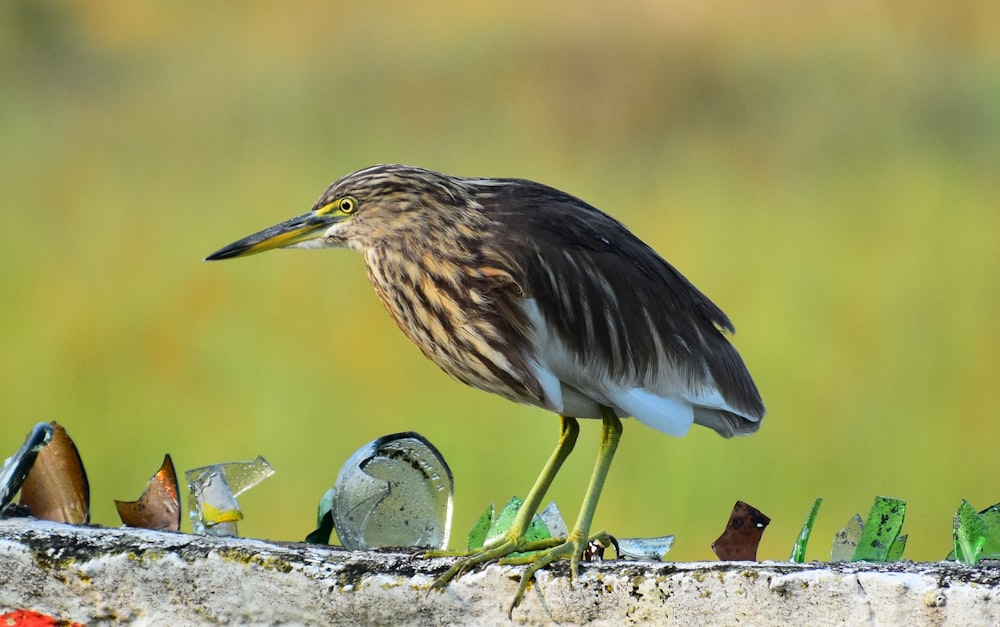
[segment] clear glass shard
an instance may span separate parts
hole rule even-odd
[[[255,459],[247,461],[224,463],[226,479],[233,492],[233,496],[237,497],[247,490],[257,485],[275,473],[274,469],[261,455]]]
[[[343,546],[351,550],[396,546],[423,546],[446,549],[450,533],[453,505],[453,480],[451,472],[438,450],[422,436],[411,431],[382,437],[367,444],[353,454],[340,470],[334,488],[333,518],[336,530]]]
[[[237,536],[237,523],[243,517],[235,498],[273,474],[275,470],[263,457],[259,456],[253,460],[223,463],[192,469],[185,472],[189,490],[189,515],[195,533],[219,536]]]
[[[629,560],[654,561],[662,561],[671,548],[675,539],[674,534],[652,538],[617,538],[618,559]]]
[[[835,534],[831,554],[831,562],[842,562],[851,561],[854,555],[859,540],[861,536],[864,524],[859,514],[855,514],[842,529]]]
[[[554,501],[537,515],[544,523],[551,538],[566,538],[569,534],[568,528],[564,519]]]

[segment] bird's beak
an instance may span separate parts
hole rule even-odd
[[[205,261],[220,260],[255,254],[276,248],[287,247],[320,237],[331,224],[336,221],[331,216],[310,212],[278,224],[248,236],[224,247],[206,257]]]

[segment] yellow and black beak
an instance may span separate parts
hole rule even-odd
[[[338,221],[335,217],[328,214],[320,214],[316,212],[309,212],[255,233],[226,246],[206,257],[206,261],[220,260],[250,255],[277,248],[287,247],[320,237],[330,225]]]

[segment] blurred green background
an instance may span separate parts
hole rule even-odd
[[[204,255],[259,228],[306,211],[330,180],[376,162],[404,162],[459,175],[529,177],[567,190],[623,220],[728,312],[740,332],[734,337],[770,409],[760,434],[729,442],[704,429],[674,440],[630,420],[594,524],[621,536],[677,535],[674,560],[707,559],[736,499],[746,500],[772,517],[759,557],[785,560],[814,496],[825,497],[808,559],[828,559],[833,533],[880,494],[907,499],[908,558],[937,561],[949,553],[951,517],[963,497],[981,509],[996,502],[1000,355],[1000,6],[995,2],[638,2],[615,10],[600,2],[232,2],[64,3],[4,0],[0,5],[0,290],[0,458],[13,451],[36,421],[58,419],[74,436],[90,475],[95,523],[118,525],[111,499],[134,499],[168,451],[179,469],[263,455],[277,468],[277,475],[243,497],[245,535],[297,541],[313,528],[315,503],[355,448],[386,433],[417,429],[440,448],[456,474],[454,547],[487,503],[525,493],[556,440],[556,418],[456,384],[421,356],[394,327],[367,283],[360,255],[349,251],[281,251],[228,263],[202,264]],[[572,523],[596,452],[597,425],[590,420],[551,494]]]

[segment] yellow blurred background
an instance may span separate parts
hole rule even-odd
[[[770,411],[759,435],[729,442],[704,429],[676,440],[629,421],[594,525],[620,536],[677,535],[672,560],[708,559],[735,500],[744,499],[773,517],[758,556],[785,560],[814,497],[825,498],[807,558],[827,560],[833,533],[880,494],[908,500],[906,558],[938,561],[950,551],[952,515],[963,497],[980,509],[1000,501],[997,482],[1000,279],[1000,6],[995,2],[637,2],[611,9],[608,2],[400,2],[46,3],[6,0],[0,4],[0,291],[0,458],[11,454],[36,421],[57,419],[77,441],[90,475],[95,523],[119,525],[111,499],[133,500],[168,451],[180,470],[263,454],[278,474],[242,497],[245,536],[299,541],[313,528],[316,503],[354,449],[383,434],[415,429],[439,446],[456,476],[454,548],[488,502],[524,495],[556,440],[556,418],[456,384],[420,355],[394,327],[367,283],[360,255],[347,251],[281,251],[228,263],[201,263],[206,254],[253,231],[306,211],[330,180],[376,162],[403,162],[459,175],[529,177],[569,191],[624,221],[720,305],[739,328],[735,338]],[[596,451],[597,425],[590,420],[551,494],[572,524]]]

